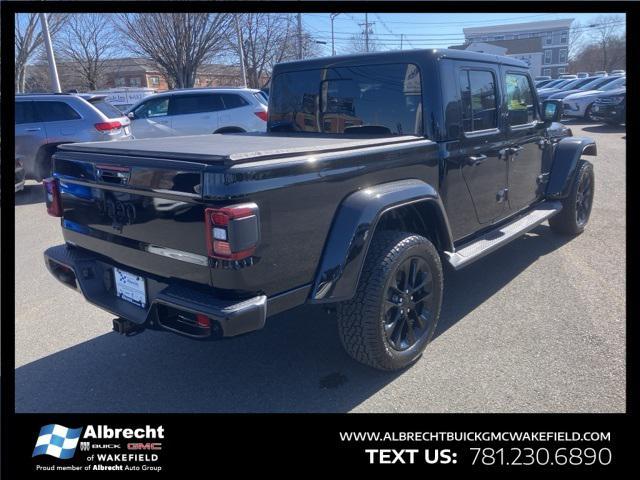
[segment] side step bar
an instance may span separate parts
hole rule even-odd
[[[542,203],[526,214],[507,224],[488,232],[481,237],[474,240],[462,246],[454,252],[444,252],[449,264],[456,270],[460,269],[483,257],[515,239],[523,235],[560,211],[562,207],[560,202],[554,201],[548,201]]]

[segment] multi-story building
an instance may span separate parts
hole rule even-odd
[[[481,43],[506,48],[506,55],[515,57],[529,63],[532,75],[548,75],[554,77],[564,73],[568,73],[568,58],[570,43],[569,31],[573,19],[556,20],[478,27],[464,28],[465,45],[456,47],[479,51]]]

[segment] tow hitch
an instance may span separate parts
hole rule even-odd
[[[142,332],[145,328],[144,326],[123,318],[119,317],[114,319],[113,320],[113,331],[123,335],[130,336]]]

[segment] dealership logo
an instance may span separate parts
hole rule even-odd
[[[82,431],[82,427],[76,429],[72,429],[56,424],[51,424],[41,427],[32,456],[33,457],[41,455],[49,455],[61,459],[69,459],[73,457]]]

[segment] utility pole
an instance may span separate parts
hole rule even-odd
[[[45,13],[39,13],[40,21],[48,59],[51,87],[54,93],[60,93],[61,91],[57,69],[48,26],[47,18]]]
[[[332,56],[336,55],[335,47],[334,28],[334,19],[341,13],[330,13],[331,24],[331,28],[332,48]]]
[[[365,13],[365,36],[366,52],[369,52],[369,28],[368,17],[368,13]]]
[[[369,26],[375,24],[375,22],[368,22],[368,13],[365,13],[365,22],[364,24],[360,24],[358,25],[362,26],[364,25],[365,31],[364,29],[365,41],[365,48],[366,52],[369,52]]]
[[[297,13],[297,23],[298,45],[298,59],[302,59],[303,58],[302,39],[302,22],[301,13]]]
[[[247,88],[247,82],[245,62],[244,60],[243,41],[241,31],[239,25],[238,18],[238,14],[234,14],[235,23],[238,43],[239,47],[239,52],[240,58],[243,83],[244,88]]]

